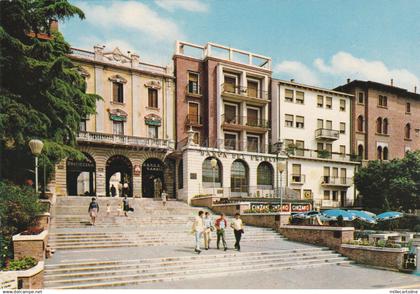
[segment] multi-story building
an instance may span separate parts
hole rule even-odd
[[[352,152],[364,160],[387,160],[404,157],[405,152],[409,150],[420,150],[420,95],[415,92],[410,92],[405,89],[393,86],[392,79],[390,85],[369,81],[364,81],[356,80],[352,81],[348,80],[347,84],[337,87],[335,90],[349,93],[355,96],[352,102],[352,127],[351,131],[352,139]]]
[[[350,154],[351,138],[351,103],[352,95],[348,94],[289,81],[272,79],[272,141],[282,141],[288,157],[286,170],[288,175],[286,182],[288,186],[296,191],[305,199],[312,199],[315,207],[331,207],[348,206],[354,203],[354,194],[353,175],[359,162],[355,162]]]
[[[175,185],[174,178],[175,160],[166,156],[174,150],[175,119],[174,114],[174,78],[172,68],[159,66],[142,62],[137,54],[131,53],[124,54],[118,48],[108,51],[100,46],[95,46],[93,52],[73,48],[70,57],[86,80],[87,92],[99,94],[104,99],[97,101],[96,108],[97,113],[82,121],[77,139],[79,148],[86,156],[86,161],[67,159],[56,166],[55,181],[57,195],[93,195],[104,196],[110,194],[113,184],[118,195],[124,190],[129,196],[140,197],[153,197],[155,190],[166,189],[170,196],[175,196]]]
[[[176,80],[176,108],[178,149],[181,153],[178,165],[178,178],[179,198],[187,200],[198,194],[269,196],[274,197],[274,174],[277,159],[275,155],[269,153],[270,129],[270,94],[271,58],[260,55],[211,43],[202,46],[183,42],[176,42],[176,52],[173,56]]]

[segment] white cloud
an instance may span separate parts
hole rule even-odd
[[[160,7],[164,9],[169,11],[173,11],[177,9],[180,9],[193,12],[207,12],[208,10],[208,5],[204,1],[194,0],[155,0],[155,3]]]
[[[394,85],[405,88],[411,91],[415,85],[420,85],[420,80],[417,76],[406,69],[390,69],[381,61],[371,61],[361,58],[356,57],[346,52],[339,52],[332,56],[330,63],[328,64],[322,59],[318,58],[314,60],[314,66],[319,72],[340,77],[343,81],[347,78],[356,79],[369,80],[389,84],[391,79],[394,79]]]
[[[296,82],[313,85],[319,85],[320,82],[315,72],[308,67],[304,64],[298,61],[287,61],[287,60],[275,65],[274,72],[285,74],[290,78],[296,79]]]
[[[138,2],[128,1],[130,2],[112,2],[108,6],[109,2],[105,2],[104,5],[96,5],[85,2],[80,3],[80,8],[86,13],[86,20],[93,25],[103,27],[101,28],[110,30],[114,28],[121,29],[130,29],[146,35],[153,41],[163,42],[172,41],[178,38],[183,38],[183,34],[177,24],[173,21],[163,17],[146,5]],[[122,30],[121,34],[128,34]],[[134,36],[131,33],[130,37]]]

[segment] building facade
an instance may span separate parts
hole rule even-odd
[[[270,97],[271,58],[260,55],[211,43],[202,46],[185,42],[177,42],[176,51],[173,57],[176,80],[176,99],[177,137],[179,157],[178,164],[178,194],[180,199],[188,200],[199,194],[213,194],[224,196],[276,197],[275,175],[276,171],[276,162],[284,160],[284,156],[277,157],[270,152],[270,132],[271,128],[270,115],[271,102]],[[212,165],[212,158],[217,164]]]
[[[405,152],[412,150],[412,151],[420,149],[420,94],[414,92],[410,92],[405,89],[393,86],[393,81],[388,85],[370,81],[348,80],[348,83],[336,88],[337,91],[342,91],[354,95],[352,102],[352,127],[351,131],[352,141],[351,149],[353,153],[358,155],[362,160],[387,160],[404,157]]]
[[[96,113],[82,121],[77,139],[79,148],[86,156],[86,160],[82,161],[67,159],[56,166],[55,180],[56,194],[61,195],[92,195],[103,196],[112,194],[121,195],[123,192],[129,196],[138,197],[154,197],[156,191],[166,189],[171,197],[175,197],[175,160],[168,156],[175,149],[174,82],[173,69],[142,62],[137,54],[122,53],[118,48],[108,51],[102,46],[95,46],[93,52],[74,48],[70,57],[86,81],[87,93],[95,93],[104,98],[96,103]]]
[[[272,79],[272,137],[274,141],[282,141],[289,158],[287,162],[287,185],[299,193],[300,197],[313,201],[315,207],[335,207],[350,206],[354,204],[355,194],[353,182],[353,177],[356,169],[359,164],[350,154],[351,138],[351,105],[352,95],[344,93],[297,83],[293,81],[288,81]]]

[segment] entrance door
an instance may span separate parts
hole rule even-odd
[[[160,197],[162,191],[164,187],[164,179],[163,175],[164,169],[164,165],[162,161],[156,158],[150,158],[145,161],[142,166],[142,197],[151,198],[157,197],[156,198]]]

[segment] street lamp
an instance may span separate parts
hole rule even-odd
[[[29,146],[33,155],[35,156],[35,189],[37,195],[38,193],[38,157],[41,153],[44,145],[42,141],[37,139],[33,139],[29,141]]]
[[[279,174],[280,172],[280,205],[281,209],[280,211],[282,212],[283,197],[282,188],[282,174],[285,170],[286,168],[286,164],[283,162],[278,162],[277,165],[277,169]]]
[[[212,158],[210,162],[211,164],[212,169],[213,181],[213,196],[217,196],[215,194],[215,170],[217,166],[217,160],[214,158]]]

